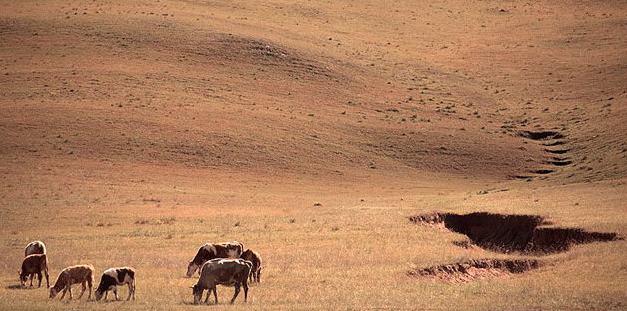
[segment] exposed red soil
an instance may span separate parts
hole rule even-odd
[[[514,260],[492,259],[481,259],[479,260],[472,260],[465,262],[441,265],[416,270],[408,271],[407,274],[411,276],[427,278],[444,282],[461,283],[465,283],[485,279],[505,277],[515,274],[519,274],[539,267],[539,262],[536,260]]]

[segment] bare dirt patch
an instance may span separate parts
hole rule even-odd
[[[529,254],[544,254],[567,251],[572,245],[602,241],[611,241],[623,239],[614,233],[589,232],[579,228],[542,227],[551,224],[542,217],[535,215],[507,215],[478,212],[469,214],[460,215],[451,213],[439,213],[414,216],[410,217],[410,221],[420,224],[426,224],[446,228],[454,232],[467,235],[472,243],[482,248],[504,253],[517,252]]]
[[[477,260],[472,260],[465,262],[440,265],[406,272],[410,276],[425,278],[446,282],[459,283],[466,283],[479,280],[506,277],[510,276],[514,274],[519,274],[539,267],[539,262],[536,260],[515,260],[493,259],[481,259]]]
[[[545,143],[542,145],[547,146],[556,146],[563,145],[567,142],[559,140],[557,141],[556,141],[548,143]]]
[[[557,154],[564,154],[570,151],[570,149],[545,149],[545,151],[550,153]]]

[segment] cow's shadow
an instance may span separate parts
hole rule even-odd
[[[25,290],[30,288],[31,289],[38,288],[36,287],[25,287],[20,284],[13,284],[15,285],[10,285],[6,287],[7,289],[16,290]]]
[[[181,304],[189,306],[199,306],[203,304],[196,304],[190,301],[181,301]]]
[[[196,304],[192,301],[181,301],[181,304],[189,306],[201,306],[216,305],[213,302],[208,304],[205,304],[203,300],[202,302]]]

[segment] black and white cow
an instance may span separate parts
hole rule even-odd
[[[129,294],[127,298],[127,302],[131,297],[135,300],[135,270],[130,267],[121,267],[117,268],[112,268],[105,270],[101,278],[100,284],[94,293],[96,300],[99,301],[102,297],[104,293],[104,300],[107,300],[108,291],[113,290],[114,294],[116,300],[119,300],[117,293],[117,286],[127,284],[129,289]]]
[[[212,243],[207,243],[199,248],[199,249],[193,260],[189,262],[187,272],[187,277],[191,277],[197,269],[198,270],[206,261],[216,258],[239,258],[244,251],[244,247],[242,243],[236,241],[232,242]]]
[[[234,286],[235,290],[234,295],[230,302],[232,305],[240,291],[240,286],[244,286],[245,301],[247,301],[248,287],[247,281],[252,268],[252,262],[240,258],[234,259],[217,258],[208,261],[202,266],[200,276],[197,284],[193,286],[194,303],[198,304],[202,298],[204,290],[208,290],[205,303],[208,303],[212,290],[215,298],[215,304],[218,303],[216,286],[219,285]]]

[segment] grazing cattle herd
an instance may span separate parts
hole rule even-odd
[[[194,303],[199,303],[205,290],[207,290],[205,304],[209,301],[211,293],[215,295],[215,304],[218,303],[216,285],[234,286],[235,291],[230,303],[234,303],[242,287],[244,288],[244,300],[247,301],[248,291],[248,281],[260,282],[260,278],[262,262],[259,253],[249,249],[245,249],[242,243],[234,241],[232,242],[208,243],[200,247],[195,256],[188,264],[186,276],[191,278],[195,272],[199,271],[199,278],[197,284],[192,287]],[[30,276],[30,287],[32,287],[33,277],[38,276],[38,287],[41,287],[42,276],[46,276],[46,287],[50,289],[50,299],[55,298],[59,292],[63,292],[60,299],[61,301],[69,291],[69,300],[73,298],[71,284],[82,284],[82,290],[78,298],[80,300],[86,290],[90,299],[94,280],[95,270],[93,266],[88,264],[76,265],[67,267],[60,272],[53,287],[49,287],[48,260],[45,244],[40,241],[33,241],[26,246],[24,259],[19,274],[21,286],[26,288],[26,281]],[[117,286],[127,285],[129,290],[127,300],[135,299],[135,292],[136,276],[135,269],[130,267],[107,268],[103,273],[98,286],[94,292],[95,300],[107,299],[108,292],[113,291],[115,300],[119,300],[117,292]]]

